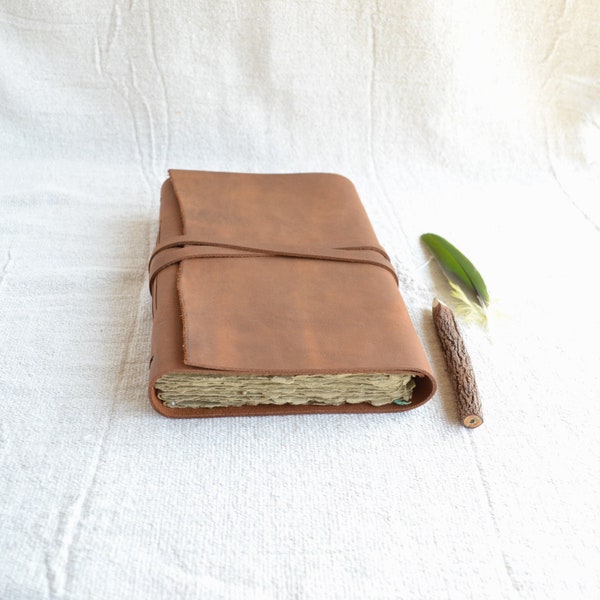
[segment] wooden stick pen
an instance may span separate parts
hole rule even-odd
[[[464,426],[470,428],[475,428],[483,423],[481,403],[477,386],[470,358],[467,352],[455,318],[451,309],[436,298],[433,303],[432,312],[437,333],[444,353],[447,366],[456,394],[460,418]]]

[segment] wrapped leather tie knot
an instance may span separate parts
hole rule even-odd
[[[383,268],[390,272],[397,285],[398,279],[388,256],[382,248],[377,246],[367,246],[331,248],[307,247],[291,245],[279,245],[257,247],[251,244],[244,244],[219,241],[201,241],[189,236],[180,235],[163,242],[155,248],[149,262],[149,283],[151,292],[155,277],[165,268],[186,259],[216,258],[275,257],[297,258],[335,261],[368,264]]]

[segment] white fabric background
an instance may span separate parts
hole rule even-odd
[[[10,599],[199,598],[203,599],[596,598],[600,595],[599,447],[600,395],[598,291],[600,148],[600,16],[593,0],[465,1],[254,0],[250,2],[4,0],[0,4],[0,396],[0,597]],[[145,266],[155,238],[160,185],[170,168],[271,172],[332,171],[354,180],[380,239],[393,258],[406,302],[439,381],[439,392],[425,407],[402,415],[320,416],[173,421],[155,414],[145,395],[151,323]],[[488,334],[465,324],[464,335],[477,372],[486,424],[472,432],[458,425],[453,397],[429,311],[434,295],[449,300],[444,282],[418,240],[426,230],[442,234],[462,249],[481,270],[501,312]]]

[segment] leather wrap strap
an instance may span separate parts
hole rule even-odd
[[[262,245],[233,243],[218,241],[200,241],[185,235],[180,235],[172,238],[156,247],[150,259],[149,266],[149,283],[151,291],[154,280],[159,272],[168,267],[187,259],[267,257],[283,257],[322,260],[366,264],[383,268],[393,276],[397,285],[398,279],[388,256],[382,248],[377,246],[356,246],[329,248],[314,247],[310,248],[292,245],[272,247]]]

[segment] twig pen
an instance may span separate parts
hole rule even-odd
[[[466,350],[463,339],[452,311],[449,307],[436,298],[433,303],[432,312],[436,329],[445,357],[447,367],[455,390],[460,418],[464,426],[470,428],[475,428],[483,423],[481,402],[470,358]]]

